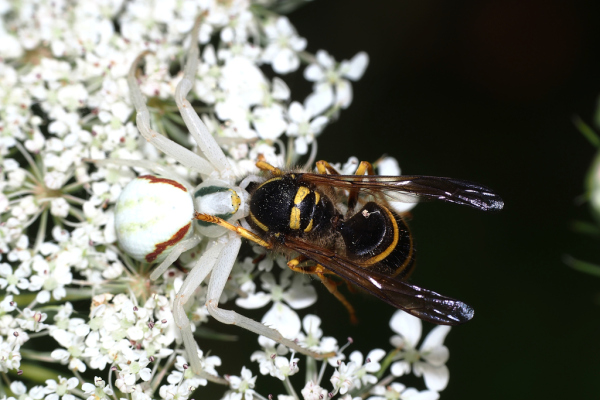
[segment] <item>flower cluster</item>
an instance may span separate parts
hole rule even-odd
[[[301,358],[271,340],[259,338],[260,350],[248,355],[252,364],[242,368],[240,376],[228,375],[218,356],[197,350],[205,376],[197,376],[189,368],[172,315],[173,303],[186,269],[202,254],[203,244],[180,257],[179,264],[154,283],[148,279],[148,266],[131,260],[118,247],[114,225],[114,205],[124,186],[142,170],[94,160],[148,160],[174,171],[189,183],[197,180],[196,174],[140,139],[126,78],[132,62],[143,52],[148,52],[140,85],[151,113],[152,124],[159,132],[197,152],[173,100],[192,26],[199,15],[202,19],[199,35],[202,50],[193,92],[193,104],[223,149],[239,178],[256,171],[254,164],[259,155],[276,165],[296,163],[303,155],[311,165],[316,153],[316,136],[352,102],[352,82],[361,78],[369,61],[364,52],[340,63],[322,49],[310,55],[306,43],[287,18],[274,12],[276,0],[190,0],[171,2],[104,0],[89,2],[54,0],[12,2],[0,0],[0,294],[0,373],[10,385],[0,389],[8,398],[59,399],[157,398],[186,399],[210,380],[229,386],[224,399],[262,398],[253,370],[283,382],[283,398],[300,398],[288,379],[306,365],[311,377],[299,394],[307,399],[367,394],[388,398],[434,398],[448,383],[447,350],[442,344],[447,331],[434,330],[417,351],[421,322],[407,316],[394,316],[392,329],[402,336],[391,341],[397,351],[372,350],[366,357],[356,351],[347,357],[334,338],[323,335],[317,315],[298,316],[297,311],[315,304],[316,292],[305,275],[292,274],[280,257],[268,255],[258,263],[247,257],[236,264],[220,301],[230,306],[258,309],[271,304],[262,321],[311,349],[323,353],[337,352],[318,372],[315,360]],[[209,319],[204,302],[207,288],[203,283],[185,307],[197,333]],[[314,91],[303,101],[294,100],[284,76],[301,70]],[[390,366],[395,377],[410,372],[423,377],[428,390],[407,389],[382,374]],[[34,361],[63,365],[61,376],[51,367],[44,374],[30,373]],[[380,163],[382,173],[400,174],[396,164],[391,160]],[[353,158],[338,170],[351,174],[357,163]],[[325,368],[334,369],[326,389]]]

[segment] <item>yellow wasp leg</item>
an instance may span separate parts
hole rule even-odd
[[[374,170],[371,163],[366,161],[361,161],[354,174],[355,175],[365,175],[365,172],[367,172],[367,175],[375,175]]]
[[[316,165],[318,173],[321,174],[339,175],[339,172],[326,161],[322,160],[316,162]]]
[[[273,166],[267,162],[262,159],[259,158],[259,161],[257,161],[256,165],[260,170],[265,171],[271,172],[274,175],[279,176],[283,175],[283,173],[280,169]]]
[[[371,163],[365,161],[361,161],[354,174],[359,176],[367,174],[368,175],[374,175],[374,170]],[[349,212],[353,211],[358,201],[359,191],[358,189],[354,189],[349,191],[348,200],[348,208]]]
[[[301,255],[288,262],[288,266],[292,271],[307,274],[316,275],[321,281],[331,294],[333,294],[342,304],[347,310],[349,314],[351,323],[355,324],[358,322],[354,308],[341,292],[339,292],[337,288],[341,282],[339,283],[327,277],[326,274],[332,274],[325,268],[318,264],[314,266],[299,267],[299,264],[309,259],[302,255]]]

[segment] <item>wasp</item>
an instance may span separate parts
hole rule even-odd
[[[474,309],[463,302],[411,284],[406,281],[415,264],[415,250],[412,236],[403,218],[390,206],[390,201],[438,200],[472,207],[484,211],[497,211],[503,208],[503,200],[491,189],[473,182],[443,177],[421,176],[374,176],[372,164],[362,161],[354,175],[341,175],[328,162],[317,161],[317,172],[285,172],[263,161],[258,161],[256,166],[266,174],[265,180],[250,188],[249,215],[246,219],[248,228],[231,224],[217,216],[195,213],[195,219],[225,227],[266,248],[300,254],[287,263],[293,271],[316,275],[349,311],[352,321],[356,320],[352,306],[337,289],[337,283],[329,277],[336,276],[363,289],[382,300],[417,317],[436,324],[455,325],[469,321],[474,316]]]

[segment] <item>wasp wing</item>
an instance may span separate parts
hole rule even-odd
[[[391,305],[419,318],[439,325],[457,325],[468,321],[474,316],[474,310],[463,302],[456,300],[374,271],[370,271],[353,263],[331,250],[313,245],[302,240],[287,236],[285,240],[285,246],[311,259],[342,278],[351,282]]]
[[[472,207],[485,211],[497,211],[502,209],[504,205],[502,198],[492,190],[482,185],[468,181],[443,177],[421,176],[416,175],[410,176],[343,175],[304,173],[300,179],[317,185],[326,185],[348,190],[362,190],[372,194],[383,192],[395,201],[414,202],[421,200],[438,200]]]

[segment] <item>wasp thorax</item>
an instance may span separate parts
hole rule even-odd
[[[301,235],[312,232],[321,232],[331,228],[331,219],[334,215],[335,210],[330,200],[312,188],[301,183],[298,178],[302,174],[291,174],[273,178],[260,185],[252,195],[250,205],[250,213],[251,221],[261,230],[265,232]]]

